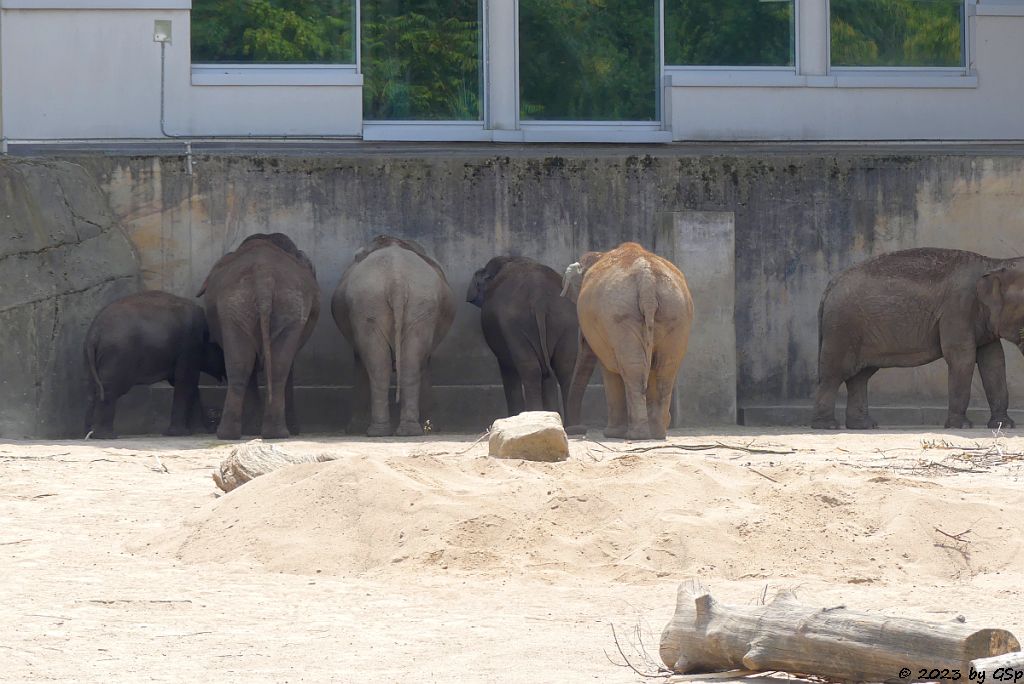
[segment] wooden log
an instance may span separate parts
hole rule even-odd
[[[1002,655],[972,660],[969,666],[977,673],[984,673],[987,680],[991,682],[1014,682],[1018,684],[1024,681],[1024,652],[1017,651]],[[974,681],[981,681],[977,676]]]
[[[324,455],[292,454],[272,444],[256,439],[233,448],[229,454],[221,463],[219,468],[211,475],[215,483],[223,492],[228,492],[255,478],[288,465],[332,460],[332,456]]]
[[[954,679],[953,670],[961,670],[961,679],[967,680],[971,661],[1020,650],[1020,644],[1011,632],[999,629],[978,629],[956,621],[938,623],[849,611],[844,606],[816,609],[800,605],[792,594],[780,593],[770,604],[751,607],[735,607],[718,604],[704,588],[694,582],[680,585],[675,613],[662,634],[659,654],[668,668],[679,674],[720,671],[740,668],[763,671],[773,670],[849,681],[920,681]]]

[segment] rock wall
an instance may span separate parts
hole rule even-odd
[[[67,162],[0,159],[0,437],[81,437],[89,388],[83,360],[82,343],[90,321],[102,305],[139,288],[139,271],[133,248],[110,210],[107,199],[93,176],[80,166]]]

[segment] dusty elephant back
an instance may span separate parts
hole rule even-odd
[[[396,310],[407,312],[437,309],[438,313],[434,345],[446,334],[454,318],[454,296],[439,265],[417,253],[398,244],[388,244],[360,257],[348,267],[332,297],[332,314],[343,335],[351,342],[353,338],[352,321],[354,317],[367,317],[373,319],[382,335],[392,341],[395,322],[392,318]]]

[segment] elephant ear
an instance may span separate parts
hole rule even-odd
[[[574,262],[567,267],[564,274],[562,284],[562,290],[560,296],[564,297],[568,297],[571,301],[575,302],[578,296],[581,283],[583,278],[584,268],[580,262]]]
[[[994,329],[998,330],[1004,302],[1004,285],[1002,280],[1006,273],[1005,267],[989,272],[980,278],[976,286],[978,298],[990,310],[989,320]]]
[[[202,297],[205,293],[208,285],[209,275],[202,284],[200,289],[195,296],[198,297]]]

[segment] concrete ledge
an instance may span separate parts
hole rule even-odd
[[[809,426],[812,418],[813,407],[809,405],[773,405],[769,406],[750,406],[740,407],[738,414],[738,424],[748,426]],[[915,426],[942,427],[945,422],[948,408],[940,406],[877,406],[870,409],[872,415],[881,426]],[[976,407],[968,410],[968,417],[976,427],[985,427],[990,415],[987,407]],[[1024,410],[1011,410],[1008,415],[1018,424],[1024,426]],[[837,418],[842,422],[846,406],[837,406]]]

